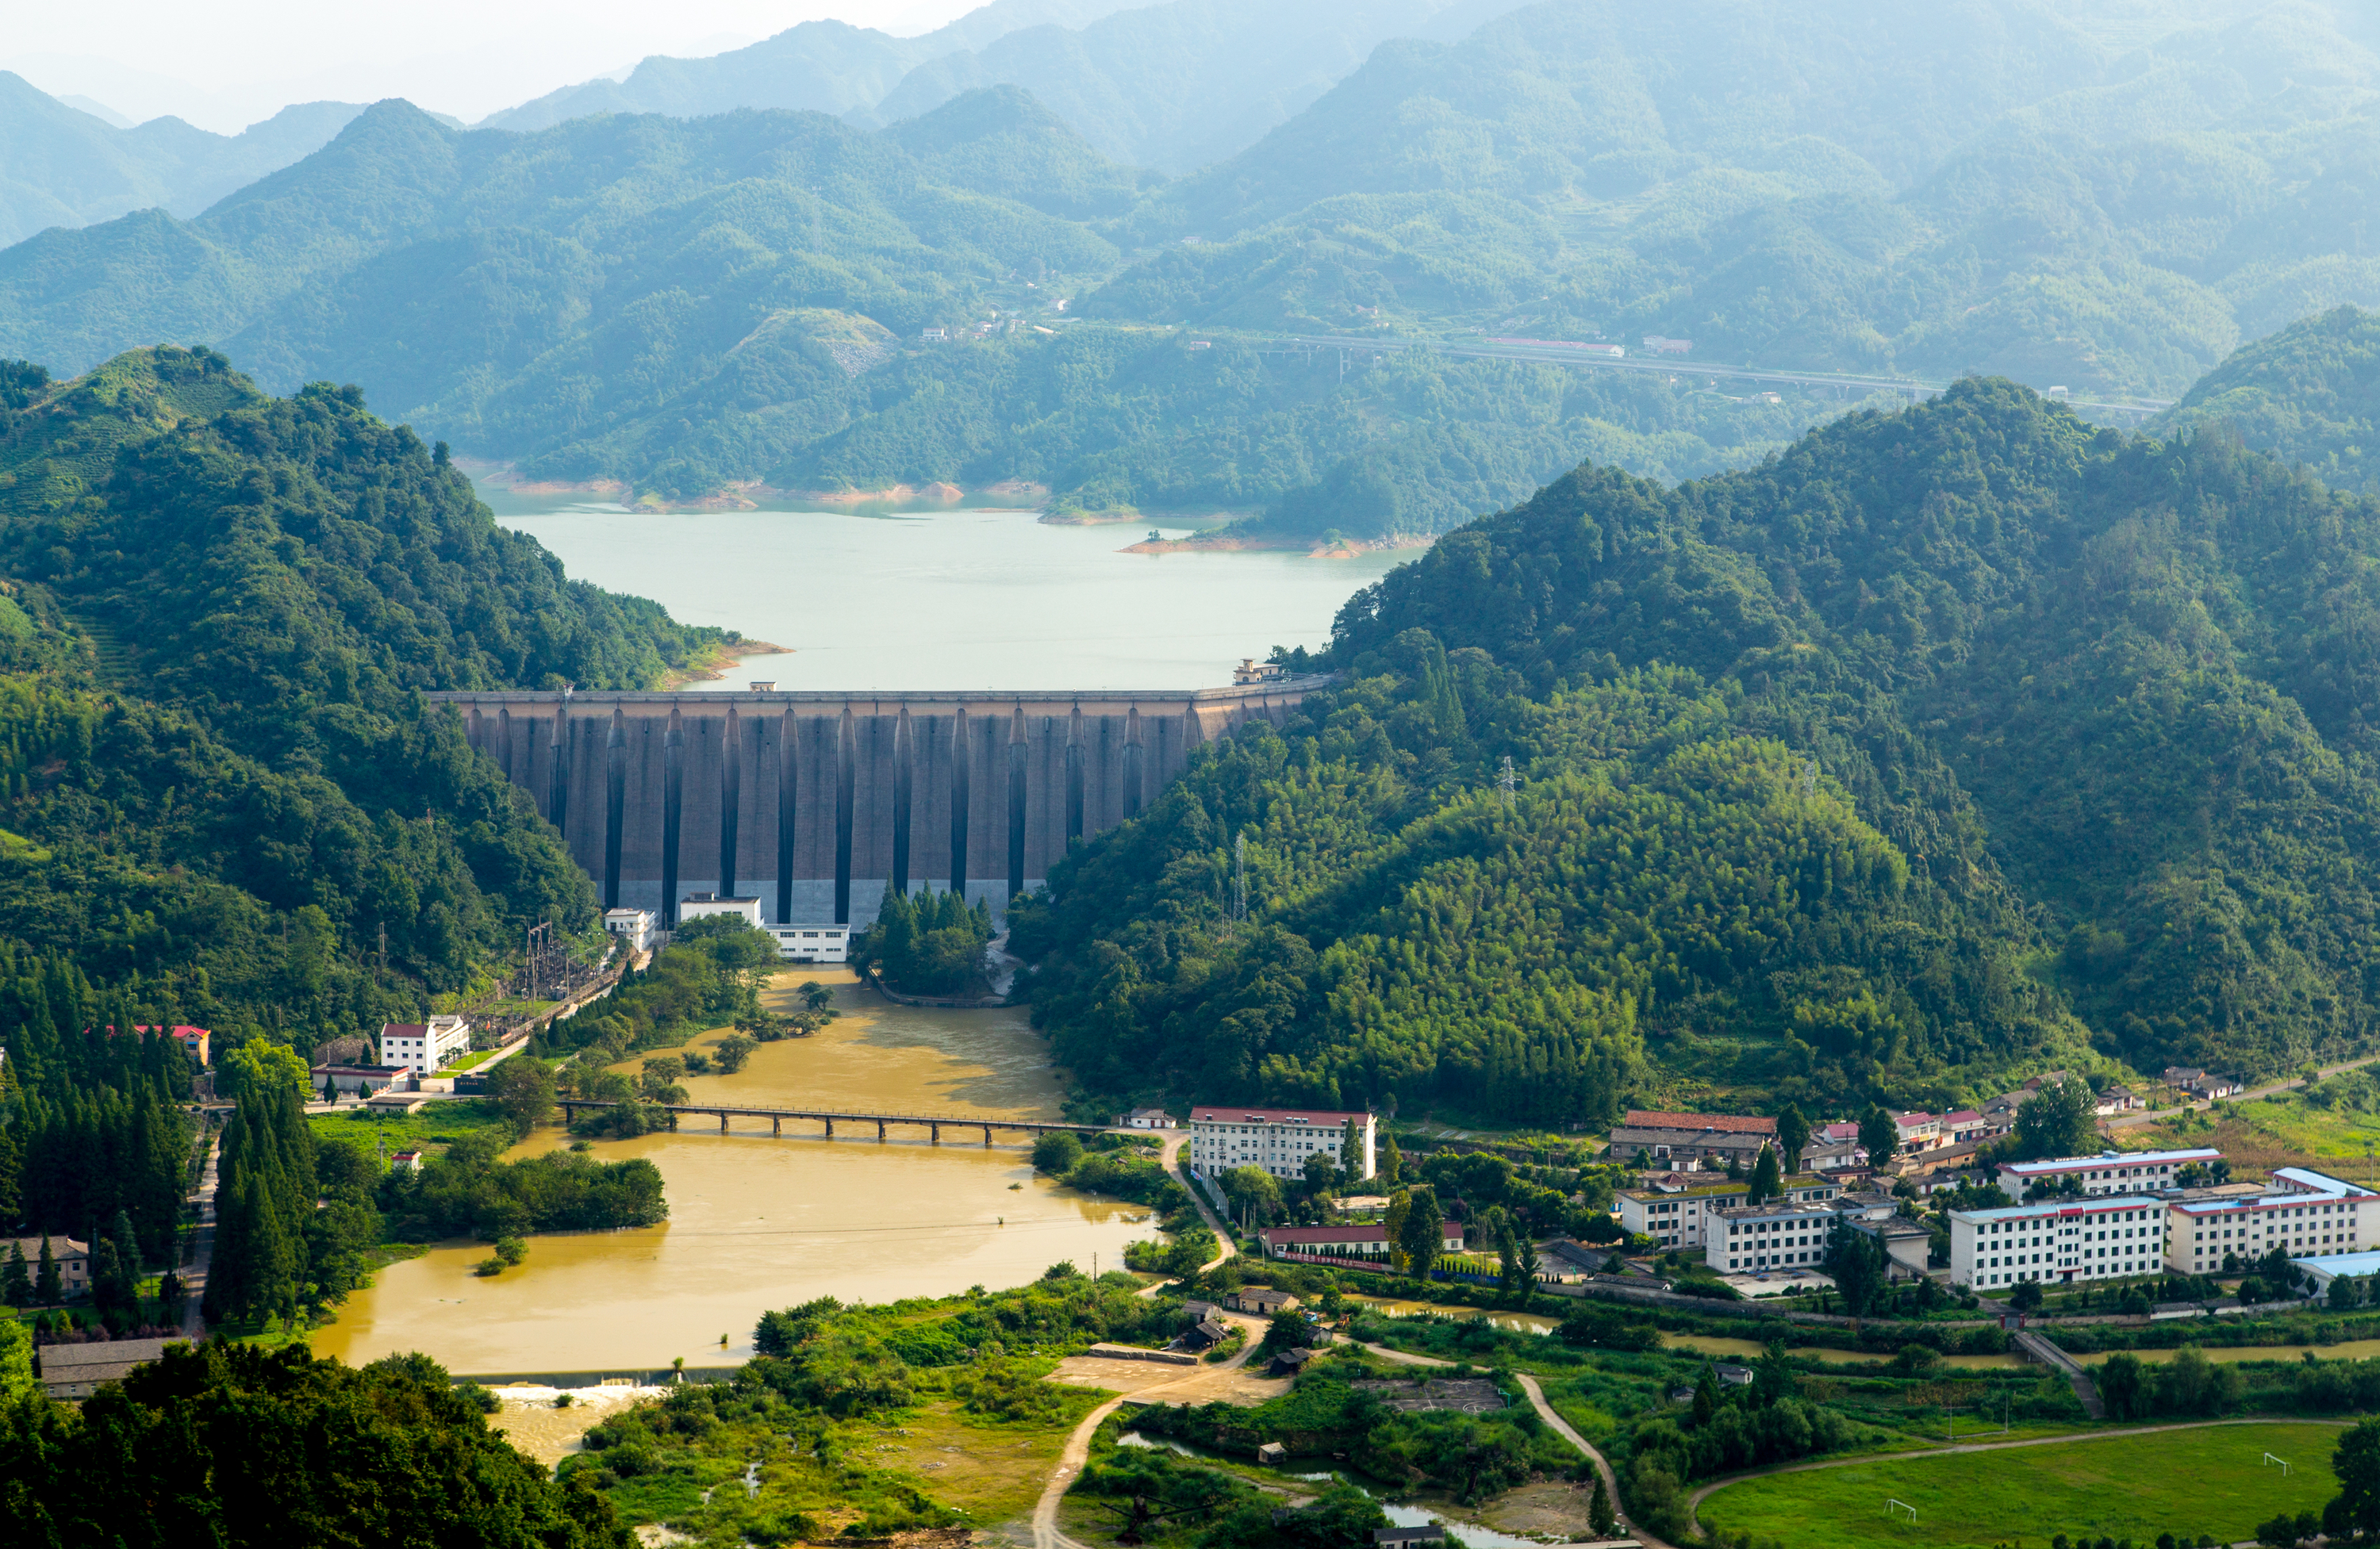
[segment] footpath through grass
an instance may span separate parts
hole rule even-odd
[[[1756,1478],[1725,1487],[1705,1500],[1697,1515],[1706,1530],[1777,1540],[1789,1549],[1984,1549],[2015,1541],[2046,1543],[2058,1533],[2153,1542],[2162,1531],[2233,1543],[2253,1539],[2257,1524],[2282,1512],[2320,1511],[2338,1488],[2328,1462],[2343,1427],[2310,1422],[2276,1424],[2240,1424],[1929,1458],[1905,1458]],[[1888,1498],[1915,1508],[1915,1520],[1898,1510],[1887,1517]],[[2267,1452],[2289,1461],[2289,1471],[2262,1460]]]

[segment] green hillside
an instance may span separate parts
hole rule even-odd
[[[138,1021],[214,1025],[227,1046],[261,1028],[309,1048],[319,1040],[421,1014],[429,993],[459,987],[537,918],[591,921],[592,887],[528,801],[466,745],[455,718],[423,710],[418,690],[464,686],[644,686],[718,637],[676,625],[655,605],[571,582],[533,541],[498,528],[443,453],[370,416],[351,389],[270,399],[213,354],[166,349],[125,357],[72,383],[17,367],[0,404],[0,934],[69,977],[56,996],[124,995]],[[375,966],[383,930],[389,971]]]
[[[2216,426],[2284,462],[2301,465],[2334,488],[2373,493],[2380,478],[2380,314],[2343,306],[2242,347],[2198,382],[2152,427],[2168,434]]]
[[[1119,1092],[1160,1076],[1184,1092],[1427,1100],[1511,1119],[1593,1115],[1615,1085],[1716,1079],[1837,1103],[1872,1091],[1910,1102],[1972,1098],[2013,1069],[2089,1047],[2149,1069],[2178,1061],[2263,1074],[2360,1045],[2380,990],[2374,890],[2360,862],[2380,840],[2380,753],[2367,722],[2380,511],[2221,437],[2128,441],[2006,381],[1975,381],[1903,414],[1854,413],[1750,470],[1670,488],[1585,466],[1512,510],[1465,526],[1347,605],[1330,659],[1356,677],[1280,738],[1259,737],[1219,752],[1152,811],[1052,874],[1050,900],[1014,936],[1042,956],[1034,1003],[1071,1065]],[[1231,845],[1247,835],[1249,920],[1227,926]],[[1493,787],[1507,755],[1521,780],[1509,809]]]

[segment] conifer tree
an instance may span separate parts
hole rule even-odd
[[[1747,1203],[1757,1204],[1779,1197],[1782,1192],[1777,1153],[1772,1147],[1764,1146],[1755,1163],[1747,1191]]]
[[[12,1242],[6,1268],[0,1268],[0,1298],[11,1306],[23,1307],[30,1303],[33,1297],[33,1284],[23,1253],[21,1243]]]
[[[45,1234],[42,1239],[35,1286],[35,1300],[41,1305],[55,1305],[63,1300],[63,1289],[59,1270],[53,1253],[49,1237]]]

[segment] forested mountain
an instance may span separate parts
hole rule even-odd
[[[320,148],[362,109],[350,103],[321,103],[293,105],[235,137],[212,134],[169,116],[123,129],[43,93],[13,73],[0,70],[0,247],[17,243],[49,226],[83,226],[146,208],[161,208],[188,218],[228,193]]]
[[[2277,334],[2244,346],[2198,382],[2150,428],[2168,434],[2213,426],[2233,431],[2250,446],[2299,465],[2335,488],[2372,493],[2380,483],[2380,315],[2349,306],[2297,322]]]
[[[1354,1101],[1391,1092],[1507,1119],[1596,1115],[1626,1079],[1741,1081],[1775,1095],[1952,1102],[2083,1043],[2152,1069],[2172,1061],[2266,1073],[2350,1045],[2370,1025],[2380,974],[2367,923],[2380,907],[2362,861],[2380,840],[2380,749],[2362,710],[2374,685],[2380,510],[2222,436],[2129,441],[2007,381],[1969,381],[1923,408],[1848,416],[1751,470],[1670,488],[1585,466],[1513,510],[1466,526],[1348,604],[1330,657],[1355,678],[1277,739],[1260,731],[1216,753],[1151,811],[1052,871],[1050,900],[1012,935],[1041,958],[1033,999],[1065,1057],[1098,1084]],[[1248,922],[1225,922],[1232,843],[1247,836]],[[1506,755],[1521,778],[1509,806],[1494,787]]]
[[[658,607],[568,581],[534,541],[500,529],[443,454],[368,414],[354,393],[315,388],[291,400],[264,397],[213,354],[165,349],[129,356],[70,384],[17,368],[0,402],[0,567],[11,594],[0,615],[0,710],[6,763],[0,831],[0,933],[32,955],[20,971],[78,1031],[91,1024],[90,997],[122,995],[121,1024],[200,1022],[228,1046],[262,1028],[301,1047],[420,1012],[429,991],[457,987],[528,919],[591,917],[591,886],[523,796],[467,747],[452,716],[423,712],[416,691],[447,686],[645,685],[717,637],[674,625]],[[388,972],[368,965],[386,931]]]
[[[316,152],[184,221],[153,210],[0,249],[0,348],[69,371],[158,342],[209,343],[273,390],[350,381],[421,431],[536,478],[630,484],[640,498],[766,498],[945,481],[1046,487],[1061,509],[1264,511],[1271,537],[1431,533],[1518,498],[1583,458],[1660,478],[1740,466],[1845,405],[1825,390],[1748,393],[1690,365],[1712,361],[1948,377],[1999,372],[2080,400],[2179,392],[2249,338],[2342,302],[2380,302],[2360,216],[2380,162],[2380,21],[2343,3],[1979,0],[1880,18],[1866,0],[1549,0],[1513,9],[1392,0],[1334,8],[1185,0],[1073,19],[1026,7],[990,7],[968,39],[922,65],[912,105],[941,105],[875,131],[822,115],[780,109],[706,115],[578,116],[533,134],[458,130],[387,102]],[[1389,37],[1354,72],[1231,159],[1171,182],[1108,154],[1154,125],[1254,124],[1230,91],[1292,91],[1352,39],[1437,28],[1446,39]],[[1672,381],[1625,384],[1548,367],[1375,357],[1360,345],[1491,335],[1691,339]],[[796,28],[767,47],[827,52],[876,35]],[[1349,339],[1345,353],[1269,344],[1282,330]],[[736,100],[698,91],[654,102],[681,115]]]

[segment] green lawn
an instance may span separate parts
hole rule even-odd
[[[372,1114],[362,1108],[306,1116],[318,1140],[341,1139],[371,1150],[376,1140],[384,1141],[389,1153],[435,1146],[474,1131],[502,1126],[505,1122],[498,1106],[490,1099],[437,1099],[431,1100],[419,1113],[407,1116]]]
[[[1718,1490],[1697,1513],[1705,1529],[1779,1540],[1787,1549],[1966,1549],[2024,1541],[2046,1544],[2054,1534],[2108,1536],[2149,1543],[2160,1533],[2211,1534],[2224,1543],[2252,1539],[2257,1524],[2281,1512],[2319,1511],[2338,1489],[2327,1462],[2342,1428],[2306,1422],[2270,1425],[2240,1424],[1925,1458],[1903,1458],[1756,1478]],[[1888,1520],[1888,1497],[1916,1507],[1916,1520]],[[2266,1451],[2289,1461],[2289,1473],[2261,1462]]]

